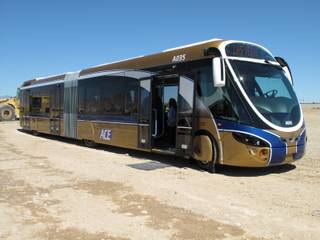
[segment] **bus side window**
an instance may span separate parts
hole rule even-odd
[[[40,87],[36,89],[32,89],[30,93],[30,103],[29,101],[30,107],[30,111],[31,115],[38,116],[49,116],[50,110],[50,96],[49,98],[50,90],[51,86],[46,86],[44,87]]]
[[[123,114],[124,110],[124,95],[125,95],[123,91],[124,85],[124,77],[122,76],[109,76],[104,79],[104,80],[101,86],[102,86],[102,94],[101,99],[102,107],[101,105],[103,115],[112,115],[114,116]]]
[[[31,112],[34,113],[39,113],[41,108],[41,97],[31,97]]]
[[[138,95],[138,93],[139,81],[135,79],[126,77],[125,79],[124,90],[125,95],[124,98],[124,114],[127,115],[136,117],[137,115]]]
[[[135,115],[137,112],[137,106],[136,108],[137,102],[137,91],[134,90],[134,89],[130,89],[132,90],[127,91],[125,98],[125,104],[124,113],[128,115]]]
[[[211,67],[199,69],[198,73],[199,85],[200,90],[199,95],[204,103],[210,110],[213,116],[229,120],[239,120],[243,122],[248,122],[249,118],[241,103],[241,102],[230,80],[230,74],[227,70],[227,79],[225,87],[214,87],[212,79],[212,71]]]

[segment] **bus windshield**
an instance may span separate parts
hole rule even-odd
[[[284,73],[280,66],[242,61],[234,60],[230,60],[232,66],[239,80],[251,101],[257,109],[267,120],[276,125],[282,127],[292,127],[298,124],[301,116],[299,104],[298,100],[293,90],[292,86],[284,74]]]

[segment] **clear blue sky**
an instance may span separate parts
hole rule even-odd
[[[0,0],[0,95],[14,95],[17,87],[25,80],[37,77],[82,69],[94,65],[116,60],[157,52],[164,49],[217,37],[225,39],[232,39],[256,42],[268,48],[276,55],[283,56],[291,66],[294,77],[295,87],[299,98],[308,101],[320,101],[320,79],[319,75],[320,65],[319,57],[320,53],[320,1],[235,1],[214,1],[210,0],[182,1],[150,1],[65,0],[46,1],[42,0]]]

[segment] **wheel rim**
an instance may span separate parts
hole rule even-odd
[[[12,115],[12,112],[9,110],[6,109],[1,112],[1,116],[4,120],[8,120],[11,119]]]

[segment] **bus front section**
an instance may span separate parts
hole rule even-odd
[[[252,167],[264,167],[290,163],[303,157],[307,140],[306,131],[301,108],[292,86],[292,78],[290,68],[282,58],[273,57],[269,51],[259,45],[243,42],[226,41],[222,43],[219,48],[222,56],[213,58],[212,84],[207,80],[207,92],[211,87],[211,92],[203,101],[214,119],[219,133],[219,144],[221,148],[219,162],[226,165]]]

